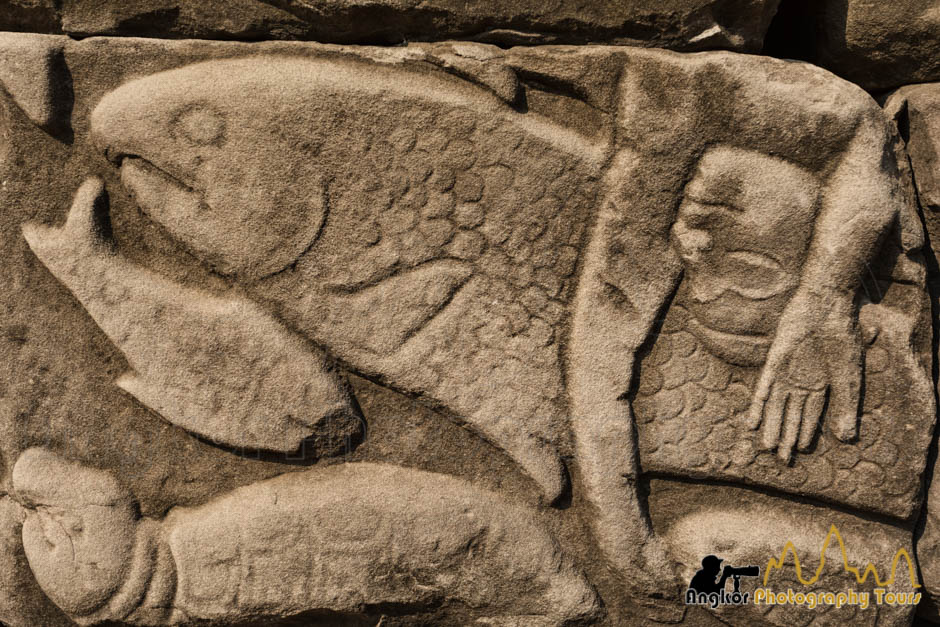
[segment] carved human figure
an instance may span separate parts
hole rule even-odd
[[[761,446],[776,450],[782,461],[788,461],[795,446],[801,450],[809,448],[822,415],[828,389],[833,432],[843,441],[856,436],[861,373],[861,352],[854,289],[833,287],[831,277],[818,276],[802,280],[819,207],[820,185],[813,174],[795,164],[752,150],[719,145],[708,148],[699,161],[693,178],[686,187],[670,237],[683,266],[683,278],[673,302],[688,309],[688,328],[713,354],[732,364],[765,367],[755,392],[748,426],[761,429]],[[848,232],[842,249],[832,252],[825,271],[839,272],[838,263],[856,267],[855,287],[874,250],[859,249],[854,240],[872,235]],[[834,217],[820,216],[820,237],[827,237]],[[873,235],[880,240],[892,223],[886,219]],[[812,256],[819,258],[830,243],[817,242]],[[821,274],[811,266],[807,272]]]
[[[891,461],[862,459],[849,485],[834,482],[831,455],[869,450],[872,430],[887,442],[917,440],[916,457],[925,452],[932,418],[928,371],[918,356],[926,347],[918,331],[926,310],[920,226],[892,152],[895,139],[885,118],[865,94],[809,69],[765,67],[747,67],[753,76],[745,86],[735,83],[734,72],[744,72],[747,62],[728,55],[672,60],[638,51],[620,88],[617,152],[605,176],[605,195],[586,253],[573,314],[568,370],[572,425],[585,495],[594,508],[593,527],[602,550],[641,596],[662,597],[661,575],[672,567],[664,540],[652,533],[640,487],[641,471],[652,470],[677,476],[729,480],[807,494],[904,519],[917,508],[918,473],[888,473]],[[917,416],[918,428],[906,433],[880,405],[885,393],[866,412],[868,441],[858,444],[865,345],[891,354],[893,373],[920,393],[892,409]],[[890,289],[875,295],[861,289],[863,278]],[[810,146],[792,128],[816,129]],[[805,93],[816,94],[813,108],[803,105]],[[863,467],[882,476],[867,480]],[[822,420],[831,436],[818,431]]]

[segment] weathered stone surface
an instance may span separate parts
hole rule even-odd
[[[77,465],[42,449],[29,449],[19,458],[13,473],[14,490],[28,507],[22,537],[30,564],[45,592],[79,624],[94,624],[107,619],[146,625],[244,619],[296,614],[310,609],[349,613],[371,606],[425,607],[449,598],[467,603],[494,624],[560,625],[597,618],[601,611],[590,585],[561,555],[551,537],[528,519],[527,513],[457,479],[399,467],[368,464],[338,465],[325,472],[294,473],[246,486],[200,507],[172,509],[162,521],[138,518],[129,493],[108,473]]]
[[[916,188],[928,240],[935,246],[929,265],[928,282],[934,301],[933,326],[936,330],[940,324],[940,309],[936,304],[940,289],[940,273],[937,261],[936,242],[940,241],[940,218],[937,213],[940,209],[940,161],[937,156],[940,149],[940,84],[924,84],[904,87],[886,97],[885,110],[895,121],[905,142],[906,153],[910,164],[910,172]],[[928,589],[933,596],[932,603],[921,608],[921,614],[935,621],[940,621],[940,612],[936,599],[939,592],[937,582],[940,575],[940,514],[929,503],[940,501],[940,485],[935,464],[933,474],[929,480],[928,505],[917,543],[918,559]]]
[[[912,83],[940,80],[940,7],[935,0],[899,0],[888,2],[873,0],[824,0],[812,4],[812,17],[816,22],[815,62],[870,90],[882,90]]]
[[[60,5],[61,27],[63,32],[76,36],[109,35],[166,37],[189,37],[231,39],[292,39],[303,38],[307,31],[306,25],[289,13],[256,0],[231,0],[224,2],[204,2],[197,0],[131,0],[119,3],[78,0],[62,0]]]
[[[0,596],[0,620],[11,627],[25,627],[38,624],[53,626],[61,626],[73,624],[58,608],[47,601],[29,568],[21,540],[23,523],[27,511],[6,494],[0,497],[0,588],[3,592]]]
[[[121,2],[101,2],[94,0],[65,0],[45,3],[40,0],[6,0],[0,4],[0,28],[52,33],[63,32],[76,36],[106,35],[224,39],[299,39],[341,43],[394,43],[462,38],[506,44],[603,42],[691,50],[723,48],[746,51],[759,50],[779,0],[640,0],[591,2],[518,0],[459,2],[452,0],[382,0],[378,2],[335,0],[209,0],[125,0]]]
[[[71,109],[71,94],[68,90],[67,73],[62,57],[63,38],[51,36],[45,37],[27,34],[4,33],[4,44],[0,61],[0,83],[17,104],[36,125],[51,132],[64,131]]]
[[[61,33],[59,12],[55,0],[1,0],[0,5],[0,30],[9,31],[23,31],[37,33]]]
[[[608,42],[682,49],[724,48],[754,50],[758,48],[777,6],[775,0],[672,0],[665,2],[638,0],[578,3],[561,0],[553,2],[500,0],[496,2],[439,0],[420,2],[413,0],[385,0],[379,7],[369,2],[309,2],[302,0],[263,0],[293,13],[311,24],[317,40],[352,42],[363,37],[394,41],[427,40],[431,32],[439,39],[450,37],[471,37],[483,41],[520,44]],[[379,14],[383,19],[378,23],[373,21]]]
[[[34,254],[65,284],[125,356],[132,371],[115,382],[118,386],[163,416],[190,431],[232,447],[291,452],[299,448],[303,440],[341,422],[348,424],[349,435],[359,428],[362,419],[347,390],[347,386],[322,353],[304,343],[254,305],[238,298],[215,298],[179,285],[122,259],[114,253],[107,213],[108,203],[101,181],[92,177],[79,189],[65,225],[60,230],[26,223],[22,232]],[[204,338],[214,338],[207,348]]]
[[[816,607],[751,604],[721,608],[715,613],[728,624],[777,626],[841,624],[864,625],[911,625],[914,606],[876,606],[874,590],[879,587],[875,575],[883,582],[891,576],[891,566],[900,548],[913,556],[912,539],[908,531],[888,525],[875,525],[853,516],[811,503],[792,503],[783,510],[772,496],[744,489],[698,485],[700,507],[688,508],[688,490],[667,481],[655,480],[651,488],[650,507],[653,527],[664,539],[678,563],[681,579],[690,580],[701,566],[701,558],[721,546],[721,555],[728,564],[759,564],[761,568],[758,586],[777,590],[812,591],[845,590],[865,591],[871,595],[872,605],[865,609],[849,602],[841,607]],[[916,567],[902,556],[894,573],[895,582],[887,588],[901,593],[916,594],[919,589],[912,586],[917,580]],[[867,575],[865,583],[859,583],[857,575],[845,569],[845,563],[863,569],[869,563],[876,565],[878,573]],[[768,556],[779,560],[788,541],[793,547],[779,567],[768,568]],[[817,580],[808,585],[804,582],[818,575]],[[801,566],[797,572],[796,558]]]
[[[664,567],[635,504],[622,498],[638,471],[636,458],[621,453],[634,447],[633,418],[638,432],[639,468],[684,476],[752,482],[827,499],[906,518],[916,511],[920,482],[906,471],[923,468],[935,413],[929,376],[929,304],[925,295],[921,229],[911,195],[897,171],[891,128],[873,101],[860,90],[812,67],[739,57],[709,58],[636,53],[621,89],[621,147],[608,174],[608,189],[587,254],[572,327],[568,383],[578,458],[596,509],[596,527],[610,558],[626,573],[642,558],[653,573]],[[890,355],[891,373],[918,391],[882,408],[874,356],[883,348]],[[812,395],[827,391],[826,428],[817,432],[822,404]],[[915,455],[903,474],[893,472],[901,450]],[[901,414],[920,423],[911,429],[891,418]],[[874,462],[861,456],[870,445],[881,451]],[[662,584],[653,576],[644,584],[652,591]],[[623,378],[638,360],[637,379]],[[861,380],[869,382],[861,398]]]
[[[928,553],[915,565],[914,526],[922,511],[938,507],[923,488],[936,413],[924,235],[902,140],[914,141],[865,91],[813,65],[727,52],[683,53],[610,46],[498,47],[472,42],[425,43],[389,48],[278,42],[255,43],[64,37],[52,41],[70,80],[70,110],[34,107],[55,80],[32,64],[13,65],[4,79],[0,184],[3,305],[0,441],[12,552],[9,581],[38,581],[35,616],[59,608],[81,624],[289,624],[616,625],[679,622],[692,625],[910,624],[917,594],[938,589]],[[868,608],[704,607],[684,602],[692,577],[718,590],[709,554],[744,569],[741,590],[892,590],[910,601]],[[0,37],[0,53],[41,59],[51,40]],[[19,619],[22,606],[0,592],[0,609]],[[796,573],[794,554],[815,580]],[[43,80],[24,91],[33,71]]]
[[[926,212],[925,217],[929,228],[935,221],[932,216],[940,210],[940,83],[907,86],[892,93],[887,99],[885,106],[886,111],[895,118],[905,140],[906,147],[920,203]]]

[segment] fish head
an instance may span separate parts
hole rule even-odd
[[[304,127],[305,90],[299,72],[265,72],[265,60],[247,59],[199,63],[133,80],[106,94],[91,114],[91,135],[95,144],[120,171],[122,181],[145,212],[198,257],[222,274],[255,280],[279,271],[297,259],[316,240],[325,217],[325,182]]]
[[[16,499],[27,508],[22,531],[23,547],[32,572],[45,593],[61,608],[73,616],[87,615],[99,608],[115,595],[127,579],[134,550],[139,513],[133,495],[109,473],[69,460],[52,451],[40,448],[31,448],[22,453],[14,466],[12,476]]]

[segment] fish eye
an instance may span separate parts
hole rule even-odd
[[[206,104],[198,103],[182,109],[175,117],[172,123],[172,131],[174,136],[181,136],[195,145],[201,146],[208,145],[219,145],[224,142],[225,137],[226,123],[224,116]]]

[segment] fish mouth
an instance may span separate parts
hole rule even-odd
[[[203,179],[205,168],[211,166],[198,156],[179,162],[171,157],[162,160],[149,158],[131,150],[120,151],[107,146],[103,151],[110,162],[119,169],[121,183],[144,214],[162,227],[167,234],[183,248],[220,275],[257,281],[283,270],[307,251],[319,237],[326,215],[327,199],[325,187],[294,189],[295,181],[287,179],[278,180],[270,186],[253,183],[228,171],[208,170],[215,175]],[[289,189],[294,195],[289,198],[292,209],[284,210],[279,194],[286,194]],[[239,164],[229,164],[237,169]]]
[[[224,256],[213,249],[214,238],[198,226],[199,219],[211,216],[212,211],[202,192],[196,190],[179,177],[156,165],[151,161],[135,154],[124,154],[112,160],[119,170],[121,183],[136,204],[147,217],[163,227],[169,235],[185,249],[198,257],[223,274],[230,274],[235,271],[225,260]]]
[[[171,173],[166,169],[141,156],[134,154],[120,154],[115,157],[107,156],[119,171],[122,185],[126,188],[146,213],[157,216],[170,206],[184,207],[194,210],[204,209],[206,204],[203,195],[176,173]]]

